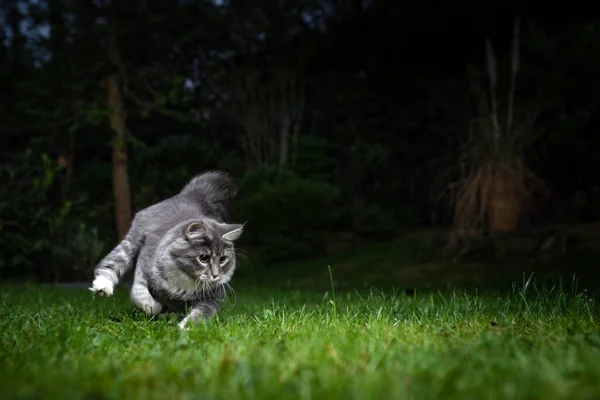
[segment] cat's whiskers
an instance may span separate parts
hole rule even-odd
[[[234,300],[233,305],[234,307],[237,302],[237,297],[235,291],[231,285],[227,282],[224,282],[222,285],[225,290],[225,297],[228,298],[227,291],[229,289],[233,295]]]
[[[204,280],[201,279],[200,282],[200,289],[198,293],[197,294],[198,299],[199,299],[204,296]]]
[[[234,249],[234,253],[236,256],[244,259],[247,260],[249,259],[245,251],[240,249],[236,249],[238,248]]]
[[[219,287],[221,285],[209,285],[209,289],[208,289],[211,295],[214,295]]]
[[[202,276],[200,276],[196,279],[195,284],[194,293],[195,293],[197,298],[200,299],[200,297],[198,293],[198,289],[199,285],[201,289],[202,285]]]
[[[204,297],[208,297],[208,294],[210,294],[210,288],[208,282],[205,280],[203,280],[203,295]]]
[[[224,300],[227,300],[228,298],[226,283],[223,283],[218,286],[222,288],[223,288],[224,298]]]

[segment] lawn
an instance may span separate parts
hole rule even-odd
[[[600,398],[600,332],[595,302],[584,293],[571,290],[572,285],[540,287],[523,280],[504,293],[494,294],[387,291],[338,291],[336,299],[331,291],[285,288],[240,282],[216,319],[185,332],[178,331],[174,319],[150,321],[131,307],[125,288],[110,298],[94,298],[87,290],[28,286],[5,286],[0,289],[0,357],[0,398],[42,399],[281,399],[288,398],[311,399],[596,399]]]

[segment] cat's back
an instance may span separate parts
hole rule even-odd
[[[155,237],[161,237],[170,229],[179,223],[192,219],[203,217],[210,217],[222,222],[228,222],[232,199],[237,194],[237,187],[229,175],[221,171],[208,171],[191,179],[178,194],[139,211],[134,218],[133,225],[148,234]]]
[[[200,217],[202,212],[200,203],[189,200],[176,195],[137,212],[134,219],[134,224],[148,233],[157,234],[161,236],[174,226],[184,221]]]

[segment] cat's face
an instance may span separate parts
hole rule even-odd
[[[181,226],[175,228],[175,237],[168,249],[169,254],[175,265],[179,269],[191,279],[202,281],[211,285],[225,284],[232,278],[236,264],[234,241],[241,235],[244,225],[219,223],[213,220],[203,220],[201,221],[189,221]]]

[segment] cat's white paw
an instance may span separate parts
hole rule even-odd
[[[179,322],[178,326],[180,330],[186,331],[189,330],[189,326],[187,318],[184,318],[183,320]]]
[[[110,296],[113,294],[114,286],[113,282],[109,279],[103,276],[99,276],[94,279],[91,287],[88,289],[95,294],[101,296]]]
[[[156,302],[152,303],[147,303],[140,305],[141,310],[148,316],[152,317],[155,316],[161,312],[162,306],[160,303]]]

